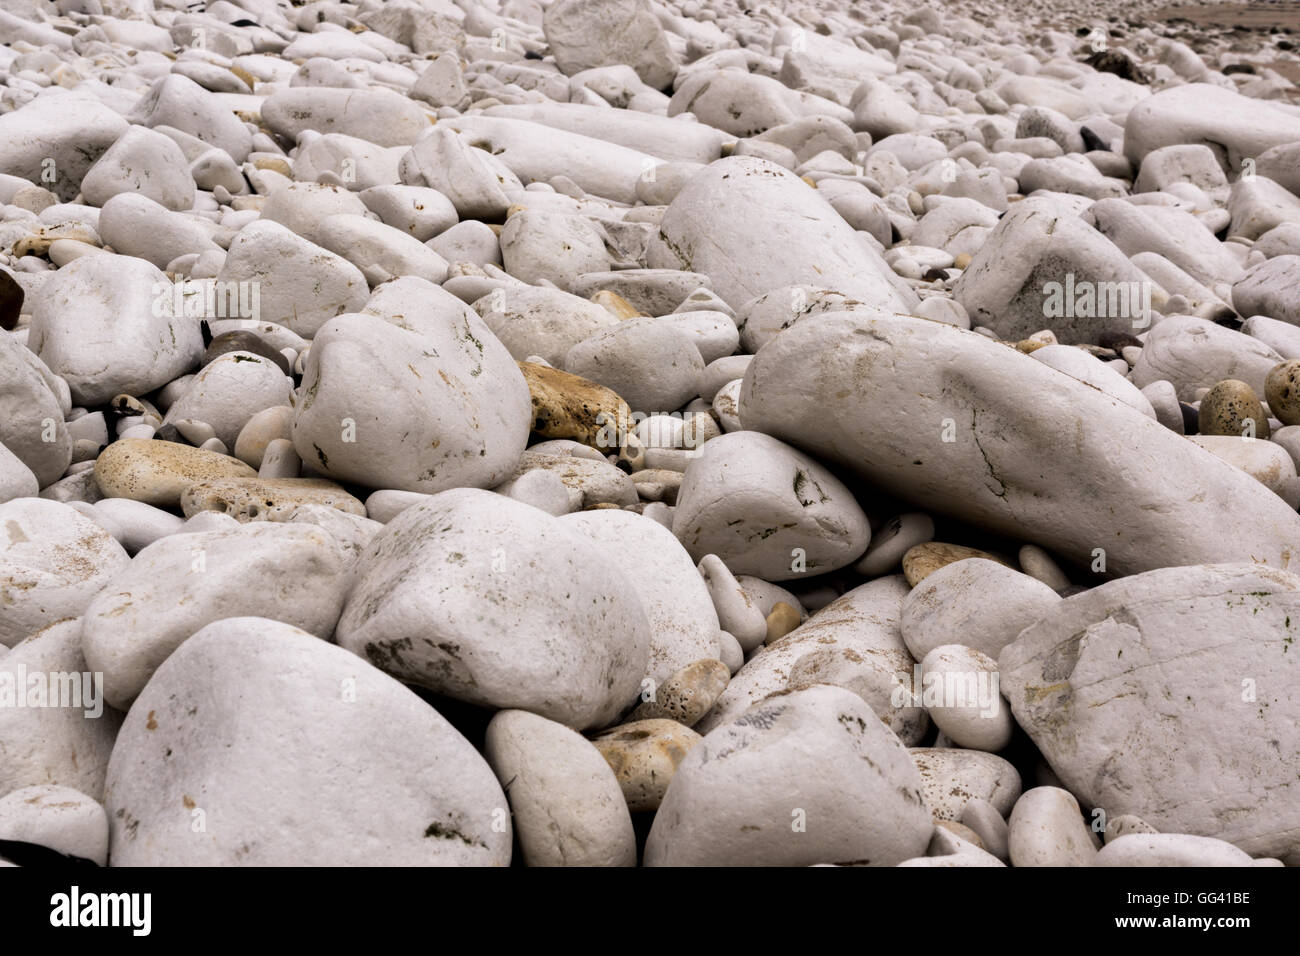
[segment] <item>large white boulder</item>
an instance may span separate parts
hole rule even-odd
[[[774,435],[822,458],[854,469],[871,482],[928,508],[938,507],[962,519],[1034,543],[1081,565],[1092,566],[1102,557],[1106,573],[1124,575],[1159,567],[1216,561],[1253,560],[1284,568],[1299,556],[1300,516],[1258,482],[1125,404],[976,333],[912,317],[871,318],[848,314],[793,326],[762,348],[747,370],[739,401],[743,426]]]

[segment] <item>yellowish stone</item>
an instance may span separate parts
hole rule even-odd
[[[335,483],[324,479],[298,478],[265,479],[253,477],[220,479],[198,482],[185,489],[180,498],[181,511],[188,517],[204,511],[224,512],[241,522],[260,520],[273,520],[301,505],[324,505],[347,513],[366,516],[365,504]]]
[[[657,810],[677,768],[688,753],[703,737],[675,720],[651,719],[637,721],[612,728],[595,737],[593,743],[613,770],[630,810],[636,812]]]
[[[1004,565],[1008,562],[988,552],[964,546],[931,541],[916,545],[906,552],[902,560],[903,572],[909,584],[914,587],[930,574],[954,562],[971,558],[980,558],[995,561]]]
[[[121,439],[107,446],[95,462],[94,477],[104,497],[129,498],[162,507],[174,507],[179,503],[182,492],[196,482],[226,478],[254,478],[257,474],[251,467],[235,458],[177,443],[158,440],[136,439]]]

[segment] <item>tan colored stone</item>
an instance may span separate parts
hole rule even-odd
[[[616,430],[630,427],[632,421],[630,408],[624,400],[610,389],[582,377],[534,363],[519,361],[518,365],[530,390],[533,414],[532,431],[546,439],[568,439],[575,440],[608,454],[617,451],[616,447],[602,448],[598,440],[604,426],[606,435],[617,434]]]
[[[721,660],[703,659],[692,663],[670,675],[658,688],[653,699],[640,704],[629,716],[631,722],[668,718],[690,728],[706,714],[725,689],[731,677],[728,667]]]
[[[601,306],[617,318],[621,320],[643,316],[629,301],[611,290],[601,290],[589,297],[591,301]]]
[[[204,511],[218,511],[234,517],[237,521],[276,520],[301,505],[322,505],[364,517],[366,513],[364,503],[348,493],[336,483],[323,479],[301,478],[281,478],[269,479],[253,477],[220,479],[200,482],[188,486],[180,497],[180,505],[187,518]]]
[[[177,506],[184,490],[197,482],[226,478],[256,478],[256,473],[251,467],[235,458],[172,442],[142,439],[121,439],[111,444],[99,455],[94,467],[95,480],[104,497],[128,498],[163,507]]]
[[[1265,384],[1265,397],[1272,415],[1286,425],[1300,424],[1300,360],[1293,360],[1276,365],[1268,374]],[[1201,413],[1202,421],[1205,413],[1203,403]]]
[[[255,167],[260,170],[267,170],[279,173],[289,178],[292,178],[292,170],[287,161],[279,157],[259,157],[254,163]]]
[[[909,584],[914,587],[930,574],[949,564],[970,558],[981,558],[1007,564],[1002,558],[980,550],[959,545],[931,541],[916,545],[906,552],[902,560],[903,572]]]
[[[974,830],[964,824],[956,821],[935,818],[935,825],[947,830],[962,839],[981,849],[986,849],[982,839]]]
[[[238,65],[231,65],[229,68],[232,73],[247,85],[250,91],[255,91],[257,84],[255,77],[250,73]]]
[[[677,768],[690,750],[703,739],[700,735],[675,720],[652,719],[632,722],[609,729],[596,737],[593,743],[613,770],[630,810],[634,812],[657,810]]]
[[[1202,398],[1198,413],[1198,430],[1200,435],[1270,438],[1270,426],[1262,405],[1252,387],[1243,381],[1228,379],[1216,383]],[[1288,389],[1293,395],[1296,389],[1285,369],[1293,365],[1292,374],[1300,373],[1300,363],[1284,363],[1270,371],[1266,384],[1267,393],[1281,399],[1283,390]]]
[[[771,644],[790,633],[799,626],[801,620],[799,611],[784,601],[778,601],[773,607],[772,612],[766,617],[767,631],[765,643]]]

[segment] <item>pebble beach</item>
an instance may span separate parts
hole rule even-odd
[[[1300,5],[866,0],[0,0],[0,868],[57,860],[104,866],[471,866],[1278,867],[1300,858]]]

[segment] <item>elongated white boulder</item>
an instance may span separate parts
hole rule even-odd
[[[1163,147],[1181,144],[1203,144],[1214,150],[1217,159],[1226,170],[1239,172],[1244,158],[1255,158],[1271,147],[1300,140],[1300,118],[1264,100],[1246,96],[1209,83],[1190,83],[1164,90],[1144,99],[1129,111],[1125,124],[1124,153],[1136,167],[1148,153]]]
[[[578,103],[546,102],[491,106],[482,112],[485,116],[522,120],[616,144],[669,162],[706,164],[720,158],[722,145],[728,138],[725,134],[706,125],[633,110],[612,110],[606,107]]]
[[[109,764],[105,798],[111,825],[111,860],[114,866],[220,865],[307,866],[509,865],[512,834],[505,796],[486,762],[448,722],[410,690],[352,654],[287,624],[256,617],[235,617],[203,627],[162,667],[124,723]]]
[[[591,136],[561,130],[527,120],[494,116],[469,115],[440,122],[457,131],[470,143],[485,149],[524,182],[535,181],[545,182],[555,176],[566,176],[588,193],[618,202],[633,204],[637,201],[637,185],[643,176],[647,176],[662,161],[647,153]]]
[[[1265,395],[1265,382],[1269,371],[1285,359],[1265,341],[1194,316],[1168,316],[1148,333],[1139,357],[1131,372],[1131,381],[1141,389],[1163,379],[1174,386],[1179,401],[1193,401],[1199,388],[1208,388],[1228,378],[1245,382],[1259,395]]]
[[[1300,657],[1293,652],[1293,633],[1300,628],[1300,575],[1247,564],[1167,568],[1115,581],[1067,599],[1003,650],[999,658],[1002,689],[1020,726],[1031,736],[1065,786],[1087,805],[1103,807],[1109,816],[1136,814],[1161,832],[1211,836],[1231,842],[1249,854],[1300,863],[1300,784],[1293,769],[1300,757],[1300,744],[1293,731],[1300,718]]]
[[[321,87],[298,87],[277,90],[262,103],[261,116],[271,130],[292,140],[305,130],[326,134],[338,133],[359,138],[385,147],[411,145],[429,128],[429,121],[424,110],[418,104],[391,90],[382,88],[363,90]]]
[[[406,681],[484,706],[525,709],[578,729],[608,725],[634,699],[646,670],[651,630],[634,587],[601,550],[570,525],[534,507],[483,490],[455,488],[405,509],[376,535],[355,567],[356,580],[335,633],[339,644]]]
[[[1125,575],[1159,567],[1247,559],[1284,568],[1299,556],[1300,517],[1262,485],[1123,403],[975,333],[911,317],[871,318],[847,313],[793,326],[762,348],[747,370],[739,400],[743,426],[776,436],[824,459],[853,468],[870,481],[904,498],[1041,546],[1087,567],[1103,556],[1107,573]]]
[[[774,287],[808,284],[830,289],[874,305],[906,311],[919,303],[914,293],[895,278],[878,253],[868,246],[826,201],[791,172],[764,160],[747,157],[731,157],[714,163],[692,178],[673,200],[663,215],[657,239],[651,242],[648,259],[652,268],[683,269],[707,274],[717,295],[735,310]]]
[[[1095,858],[1094,865],[1112,867],[1217,867],[1250,866],[1254,863],[1249,855],[1228,842],[1210,837],[1165,833],[1135,833],[1119,837],[1106,844]]]

